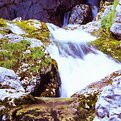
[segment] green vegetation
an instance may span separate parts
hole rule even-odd
[[[121,62],[121,54],[120,41],[116,40],[112,35],[110,31],[110,28],[114,20],[115,16],[115,14],[116,10],[115,10],[118,3],[118,0],[115,0],[113,4],[113,8],[112,9],[108,14],[109,15],[105,16],[101,23],[101,29],[93,33],[95,35],[99,38],[98,39],[90,43],[95,46],[97,47],[95,48],[97,48],[103,52],[111,56],[117,60]]]
[[[113,37],[112,37],[110,32],[106,30],[104,30],[102,29],[100,33],[100,37],[96,40],[92,42],[91,41],[91,45],[97,46],[95,47],[97,48],[101,51],[109,55],[117,60],[121,62],[121,52],[120,45],[120,41],[117,40]]]
[[[10,32],[8,28],[7,27],[6,21],[4,19],[0,18],[0,34],[5,34]]]
[[[0,43],[3,43],[1,44],[0,45],[0,66],[3,67],[11,69],[13,69],[15,72],[24,64],[22,63],[27,64],[27,72],[30,72],[37,73],[41,67],[46,67],[51,63],[51,59],[50,57],[46,57],[46,55],[44,51],[45,51],[43,46],[39,47],[32,48],[30,47],[30,43],[28,41],[24,40],[23,40],[19,42],[14,42],[14,43],[7,41],[9,40],[4,39],[0,39]]]
[[[4,19],[0,18],[0,27],[7,27],[7,25]]]
[[[27,37],[36,38],[40,40],[44,43],[45,43],[45,44],[49,42],[49,41],[48,37],[49,39],[49,33],[48,29],[46,25],[47,24],[39,21],[29,20],[24,20],[20,22],[17,22],[17,23],[19,26],[20,27],[27,32],[27,36],[26,34]],[[37,25],[39,27],[34,27]]]
[[[109,12],[107,16],[105,16],[101,22],[101,27],[104,29],[109,30],[111,26],[114,21],[115,16],[116,12],[116,7],[118,4],[118,0],[115,0],[113,4],[113,6],[111,10]]]

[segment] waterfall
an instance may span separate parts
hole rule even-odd
[[[70,12],[66,12],[64,15],[63,24],[63,26],[67,26],[68,25],[69,17]]]
[[[97,15],[98,11],[98,7],[94,6],[91,6],[92,14],[93,19],[95,19]]]
[[[96,38],[87,33],[84,32],[80,30],[65,30],[56,26],[55,26],[52,24],[48,24],[48,27],[51,33],[51,41],[52,41],[48,48],[48,50],[50,53],[52,58],[53,58],[57,61],[58,65],[61,82],[61,87],[60,89],[61,97],[69,97],[78,91],[84,88],[91,83],[94,82],[98,81],[106,76],[111,73],[119,69],[121,69],[121,64],[116,62],[113,60],[108,56],[97,50],[91,46],[86,43],[90,41],[97,39]]]
[[[87,0],[87,3],[91,6],[92,14],[93,19],[95,19],[95,18],[97,15],[99,8],[100,4],[100,0]]]

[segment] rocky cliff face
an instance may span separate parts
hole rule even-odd
[[[78,1],[78,0],[48,0],[30,0],[0,0],[0,17],[3,18],[9,19],[11,20],[17,17],[22,17],[22,19],[28,19],[32,18],[40,20],[46,22],[51,22],[59,25],[60,24],[61,24],[64,14],[67,11],[76,5],[76,4],[81,3],[82,3],[82,0]],[[3,13],[4,10],[4,15]]]

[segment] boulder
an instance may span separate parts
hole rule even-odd
[[[121,23],[113,23],[113,24],[110,29],[110,30],[112,33],[112,34],[116,39],[121,40]]]
[[[121,40],[121,3],[120,5],[121,0],[119,0],[119,3],[116,8],[116,16],[114,22],[111,27],[110,30],[112,34],[116,39]]]
[[[14,89],[18,91],[23,91],[24,92],[25,91],[18,77],[13,70],[8,69],[1,67],[0,68],[0,89]]]
[[[120,76],[114,78],[112,84],[113,85],[110,85],[104,88],[96,104],[96,116],[94,120],[95,121],[105,121],[107,120],[110,121],[108,120],[113,121],[120,121],[121,119],[121,102],[120,104],[121,96],[121,75],[118,75]]]
[[[50,56],[48,52],[45,47],[49,41],[49,33],[46,24],[37,20],[31,20],[25,21],[17,20],[17,19],[13,21],[9,21],[1,20],[8,24],[8,25],[3,27],[4,24],[2,24],[1,34],[0,41],[1,45],[0,46],[1,47],[0,54],[0,66],[3,67],[7,68],[12,69],[8,74],[11,73],[11,75],[6,75],[7,70],[3,73],[0,67],[0,71],[2,74],[0,77],[2,79],[2,83],[1,87],[2,89],[7,88],[7,89],[11,88],[17,90],[17,88],[23,88],[24,92],[30,93],[35,96],[43,96],[54,97],[59,96],[59,87],[58,70],[57,63]],[[19,79],[14,75],[18,75]],[[4,74],[6,78],[2,78]],[[6,33],[5,29],[9,30]],[[20,84],[17,82],[20,82],[21,86],[17,84]],[[10,76],[13,75],[12,77]]]
[[[72,9],[69,20],[69,24],[84,24],[90,21],[92,16],[91,15],[91,9],[88,5],[84,4],[81,4],[76,6]]]
[[[113,73],[107,76],[103,79],[102,79],[99,81],[93,83],[89,85],[84,89],[74,94],[75,95],[71,96],[76,98],[79,105],[77,109],[78,109],[77,112],[78,110],[79,118],[80,120],[78,121],[93,121],[93,120],[95,116],[95,112],[97,108],[95,110],[95,106],[98,99],[104,88],[109,85],[112,84],[113,80],[114,80],[119,77],[121,77],[121,70],[119,71],[113,72]],[[103,106],[103,104],[101,104],[102,102],[99,103]],[[101,120],[104,121],[108,121],[106,120]],[[103,93],[106,94],[106,93],[107,92]],[[97,121],[99,120],[94,120]]]

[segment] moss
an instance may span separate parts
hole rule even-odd
[[[45,103],[36,104],[26,105],[22,105],[17,108],[15,108],[10,111],[9,112],[9,119],[16,121],[19,120],[17,121],[25,120],[29,121],[34,120],[49,120],[47,121],[51,120],[58,121],[64,120],[62,121],[72,121],[70,120],[74,121],[74,120],[76,117],[76,110],[72,110],[75,109],[72,107],[74,107],[72,103],[74,102],[74,99],[70,98],[69,100],[69,97],[66,101],[66,99],[53,98],[55,99],[49,98],[38,98],[38,100],[43,100],[44,102]]]
[[[111,10],[112,11],[109,11],[108,15],[103,18],[101,22],[101,25],[103,29],[105,29],[109,30],[114,21],[114,20],[116,13],[116,7],[118,4],[118,0],[115,0],[113,4],[113,6]]]
[[[29,34],[25,35],[28,37],[32,37],[36,38],[40,40],[44,43],[45,43],[45,44],[49,42],[49,33],[48,29],[46,25],[46,23],[38,21],[35,22],[35,25],[36,23],[39,27],[36,28],[34,25],[34,21],[32,20],[27,20],[29,21],[24,20],[20,22],[17,22],[18,25]]]
[[[4,19],[0,18],[0,27],[7,27],[7,25]]]
[[[5,34],[10,33],[10,31],[7,27],[6,20],[5,20],[1,18],[0,19],[0,34]]]
[[[22,63],[24,63],[28,64],[28,66],[26,72],[27,73],[23,72],[23,73],[19,75],[21,76],[31,72],[36,74],[37,72],[38,74],[39,69],[43,68],[42,67],[46,68],[51,62],[51,58],[48,56],[46,56],[45,49],[43,46],[39,47],[32,48],[30,47],[30,43],[28,41],[24,40],[23,40],[19,42],[14,43],[7,41],[9,40],[4,39],[0,39],[0,43],[3,43],[1,44],[0,45],[0,49],[3,51],[0,51],[0,66],[3,67],[7,68],[12,69],[16,72],[22,65]]]
[[[78,109],[77,109],[79,114],[79,118],[80,120],[78,121],[93,121],[95,114],[95,105],[97,101],[98,97],[97,99],[98,94],[96,92],[92,92],[94,93],[84,96],[86,95],[80,95],[79,100],[79,105]]]
[[[111,33],[107,30],[102,29],[100,32],[100,37],[96,40],[90,43],[95,46],[97,47],[95,48],[97,48],[101,51],[109,55],[117,60],[121,62],[121,48],[119,47],[120,45],[120,41],[116,40],[115,38],[111,36]]]

